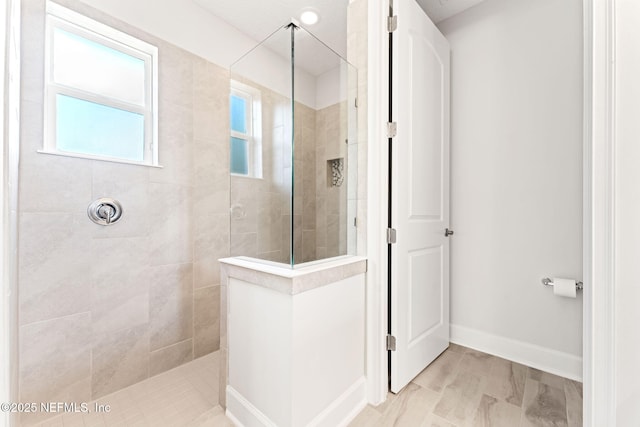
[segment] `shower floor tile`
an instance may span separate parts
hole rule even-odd
[[[457,345],[453,344],[398,394],[389,393],[387,400],[377,407],[367,406],[350,425],[350,427],[435,427],[514,427],[547,426],[582,427],[582,384],[574,381]]]
[[[224,411],[218,404],[218,368],[219,364],[218,351],[210,354],[89,403],[89,407],[92,412],[96,405],[110,405],[110,411],[102,413],[93,412],[88,414],[76,413],[68,413],[51,418],[35,426],[40,427],[216,427],[234,426],[225,416]]]

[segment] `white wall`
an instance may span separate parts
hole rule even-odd
[[[348,88],[346,63],[341,62],[340,65],[316,77],[316,110],[322,109],[343,101],[347,98]]]
[[[554,296],[552,289],[541,286],[540,279],[547,276],[582,278],[582,0],[488,0],[438,25],[450,42],[452,51],[451,224],[455,232],[451,248],[451,310],[452,338],[468,344],[475,342],[485,343],[485,350],[513,357],[530,357],[525,362],[575,378],[581,376],[582,296],[574,300]]]
[[[618,427],[637,426],[640,419],[640,372],[637,367],[640,356],[640,341],[638,329],[640,322],[640,265],[639,261],[640,251],[640,88],[638,81],[640,74],[640,3],[636,0],[617,0],[616,5],[616,37],[615,41],[616,93],[615,150],[616,154],[615,197],[615,326],[616,414]]]

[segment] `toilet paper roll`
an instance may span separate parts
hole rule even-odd
[[[553,281],[554,294],[560,296],[571,298],[576,298],[576,281],[572,279],[560,278],[554,278]]]

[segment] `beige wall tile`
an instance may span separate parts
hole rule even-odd
[[[149,368],[149,376],[152,376],[176,367],[193,360],[193,339],[189,339],[170,346],[159,349],[150,353]]]
[[[150,349],[154,351],[193,337],[193,268],[191,263],[185,264],[176,264],[152,267],[150,271],[150,300],[149,305]]]
[[[91,400],[91,348],[90,313],[86,312],[21,326],[20,331],[20,362],[19,366],[20,388],[20,398],[22,402],[74,401],[85,402]],[[28,425],[47,416],[47,414],[35,414],[32,416],[26,415],[21,419]]]
[[[43,100],[42,95],[35,101],[28,101],[23,97],[20,108],[22,117],[29,117],[29,122],[33,122],[31,126],[22,126],[20,130],[20,159],[23,164],[29,165],[42,154],[36,152],[43,148],[44,123]],[[42,88],[40,88],[40,94],[42,94]]]
[[[214,191],[229,191],[230,180],[229,171],[229,138],[223,136],[229,134],[226,130],[226,134],[217,136],[208,140],[195,139],[194,154],[194,163],[195,185],[200,186],[213,187]],[[225,199],[228,203],[229,198]]]
[[[43,98],[42,94],[44,83],[44,26],[45,0],[30,0],[21,2],[21,13],[22,25],[20,38],[21,48],[21,95],[22,99],[41,103]]]
[[[171,103],[189,108],[193,107],[193,95],[192,91],[193,83],[193,55],[168,43],[161,42],[158,47],[159,53],[158,57],[159,67],[158,81],[163,100]]]
[[[192,262],[193,256],[193,234],[192,205],[191,201],[192,189],[184,186],[173,184],[150,183],[150,198],[154,201],[161,201],[159,205],[152,209],[149,219],[150,223],[150,239],[151,265],[162,265]]]
[[[92,351],[92,398],[95,399],[143,380],[148,377],[149,357],[149,342],[148,325],[143,325],[132,328],[95,336]]]
[[[92,239],[92,252],[100,262],[93,262],[91,270],[91,297],[92,331],[97,334],[111,332],[143,324],[147,324],[149,320],[149,238],[132,238]]]
[[[252,232],[250,233],[231,233],[230,238],[230,256],[256,256],[258,252],[257,251],[257,232]]]
[[[148,193],[149,175],[150,168],[112,162],[96,161],[92,163],[92,200],[103,197],[110,197],[114,198],[120,202],[125,210],[130,211],[140,211],[145,209],[149,205],[150,201]],[[111,227],[104,227],[105,230]]]
[[[194,357],[199,357],[219,349],[220,341],[220,332],[219,325],[220,319],[219,315],[220,311],[220,285],[194,290]]]
[[[65,212],[84,213],[91,200],[91,160],[44,154],[38,154],[31,156],[25,156],[20,162],[20,208],[22,212]],[[28,122],[23,125],[28,126]]]
[[[90,301],[90,286],[92,257],[86,216],[60,213],[22,213],[19,218],[19,266],[20,288],[19,296],[20,306],[20,323],[24,324],[89,311]]]

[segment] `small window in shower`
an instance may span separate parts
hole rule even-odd
[[[231,80],[230,107],[230,128],[231,132],[230,143],[230,171],[233,175],[257,178],[262,178],[261,117],[261,98],[259,90],[244,84]]]
[[[150,165],[157,165],[157,48],[147,43],[51,2],[47,2],[47,23],[45,73],[46,78],[45,99],[45,138],[42,152],[95,159]]]

